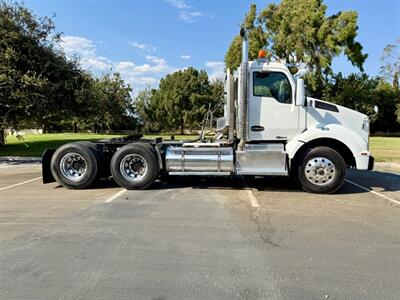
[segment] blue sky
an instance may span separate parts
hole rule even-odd
[[[28,0],[24,3],[39,16],[55,14],[57,30],[64,33],[63,47],[68,55],[79,54],[82,66],[99,75],[110,70],[118,71],[132,84],[136,91],[148,85],[156,86],[160,78],[169,72],[190,66],[207,70],[211,77],[221,76],[223,69],[223,60],[225,52],[233,37],[238,33],[240,24],[251,3],[256,3],[259,9],[266,7],[271,1],[207,0],[190,1],[178,0],[81,0]],[[380,59],[383,49],[387,44],[392,43],[400,36],[400,0],[326,0],[329,15],[342,10],[356,10],[359,15],[359,34],[357,39],[361,42],[369,56],[365,64],[365,71],[371,75],[377,75],[381,64]],[[333,66],[335,73],[340,71],[346,74],[356,71],[345,57],[336,58]]]

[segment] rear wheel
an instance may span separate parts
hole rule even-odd
[[[59,184],[65,187],[79,189],[88,187],[99,177],[99,167],[102,162],[102,156],[94,144],[83,142],[77,142],[64,145],[57,149],[51,160],[51,171],[53,176]]]
[[[344,160],[340,154],[331,148],[325,147],[317,147],[313,149],[310,149],[304,154],[295,168],[295,175],[297,180],[305,191],[315,193],[332,193],[338,190],[343,185],[346,174],[346,165]]]
[[[110,167],[113,178],[119,185],[127,189],[146,189],[155,181],[159,174],[159,166],[157,157],[155,151],[152,150],[149,145],[137,144],[128,144],[115,153],[111,161]]]

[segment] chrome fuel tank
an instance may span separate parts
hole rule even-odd
[[[193,175],[212,174],[220,174],[228,175],[234,171],[234,157],[232,148],[224,147],[175,147],[171,146],[167,148],[165,157],[166,165],[166,169],[170,174],[187,173],[193,173]]]

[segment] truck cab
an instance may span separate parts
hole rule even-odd
[[[275,62],[269,62],[263,59],[259,59],[249,63],[249,73],[248,78],[249,82],[248,89],[248,104],[249,108],[248,115],[248,142],[273,141],[285,141],[289,140],[305,129],[305,124],[300,122],[300,116],[305,113],[306,109],[304,106],[296,106],[296,83],[288,68],[284,64]]]

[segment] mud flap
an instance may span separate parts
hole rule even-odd
[[[55,152],[55,150],[53,149],[45,149],[45,150],[42,155],[42,174],[43,182],[44,184],[48,183],[55,182],[55,180],[51,172],[51,170],[50,166],[52,157]]]

